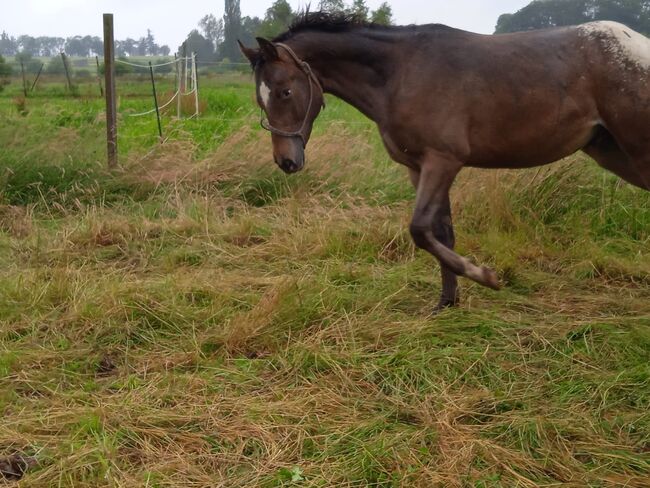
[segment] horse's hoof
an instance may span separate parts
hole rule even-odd
[[[458,299],[452,300],[444,298],[441,298],[439,302],[433,310],[432,315],[436,315],[448,309],[456,307],[460,304]]]
[[[481,269],[483,277],[482,284],[485,286],[497,291],[501,289],[501,286],[499,282],[498,276],[495,271],[482,265]]]

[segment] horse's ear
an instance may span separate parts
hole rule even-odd
[[[279,54],[276,46],[270,41],[261,37],[257,37],[256,39],[260,47],[263,59],[266,61],[274,61],[279,59]]]
[[[252,49],[245,46],[243,44],[240,40],[237,40],[241,52],[249,61],[254,68],[261,58],[261,52],[256,49]]]

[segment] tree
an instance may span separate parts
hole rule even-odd
[[[267,10],[264,20],[259,28],[258,35],[267,38],[272,38],[287,30],[296,16],[287,0],[276,0]]]
[[[90,50],[94,55],[99,56],[103,55],[104,49],[104,44],[102,39],[96,36],[95,36],[90,39]]]
[[[365,1],[366,0],[354,0],[351,6],[350,11],[356,16],[368,21],[369,9]]]
[[[90,49],[87,43],[82,36],[73,36],[75,37],[68,38],[65,43],[64,49],[66,53],[72,56],[76,56],[85,57],[89,55]]]
[[[126,55],[131,56],[135,55],[137,51],[137,41],[131,38],[127,38],[123,41],[117,41],[116,49],[118,56],[122,56]]]
[[[64,50],[65,43],[65,39],[58,37],[51,37],[43,36],[35,39],[39,51],[38,55],[41,57],[50,57],[56,55]]]
[[[15,55],[18,51],[18,44],[15,38],[10,36],[4,31],[0,35],[0,55],[11,56]]]
[[[386,1],[380,5],[378,9],[372,12],[371,17],[371,21],[374,23],[387,26],[393,24],[393,15],[392,8]]]
[[[186,39],[184,45],[179,47],[179,52],[183,53],[183,46],[189,57],[192,53],[196,53],[198,60],[205,62],[211,62],[216,60],[216,54],[212,42],[200,34],[198,30],[194,29],[190,33]]]
[[[335,13],[340,12],[345,12],[346,10],[344,0],[320,0],[319,5],[319,10],[325,12]]]
[[[247,46],[251,46],[256,44],[256,37],[260,36],[260,32],[263,23],[261,19],[257,17],[249,17],[247,16],[242,19],[242,22],[240,40],[243,44]]]
[[[504,14],[499,17],[496,28],[496,33],[500,33],[522,31],[559,26],[574,25],[596,20],[609,20],[621,22],[638,31],[647,35],[650,34],[650,0],[535,0],[514,14]]]
[[[204,37],[213,43],[213,46],[216,52],[223,40],[224,32],[224,26],[223,19],[217,19],[214,15],[210,14],[203,17],[198,24]]]
[[[145,51],[147,55],[155,56],[158,55],[159,48],[155,41],[155,39],[151,30],[147,28],[147,35],[144,41],[145,47]]]
[[[232,61],[237,61],[241,59],[241,54],[237,42],[242,32],[242,22],[240,6],[240,0],[225,0],[225,12],[223,21],[224,27],[224,39],[221,51],[221,57],[230,59]]]
[[[146,56],[147,54],[147,42],[145,37],[140,37],[137,42],[136,40],[136,45],[135,52],[137,56]]]
[[[31,36],[27,35],[22,35],[17,38],[18,47],[20,51],[29,53],[34,56],[39,56],[39,51],[38,46],[35,38]]]

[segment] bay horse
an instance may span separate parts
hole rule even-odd
[[[551,163],[582,149],[599,164],[634,185],[650,191],[650,39],[619,23],[604,22],[501,35],[480,35],[440,25],[389,27],[368,23],[353,16],[310,12],[300,16],[286,32],[272,40],[257,38],[258,48],[240,47],[254,69],[257,101],[267,118],[261,125],[271,132],[275,163],[288,174],[302,170],[314,121],[324,106],[324,93],[329,93],[349,103],[375,122],[391,159],[407,167],[417,195],[410,231],[415,245],[436,257],[441,265],[442,291],[437,310],[458,304],[457,276],[463,276],[492,289],[500,289],[497,274],[487,267],[478,266],[453,251],[455,240],[452,224],[449,191],[457,174],[465,166],[481,168],[527,168]]]

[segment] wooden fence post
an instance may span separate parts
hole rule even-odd
[[[66,56],[64,52],[61,52],[61,56],[65,72],[68,85],[68,88],[71,93],[73,92],[73,87],[70,74]]]
[[[118,163],[117,144],[117,112],[115,82],[114,43],[114,35],[113,14],[103,14],[104,43],[104,59],[106,106],[107,140],[107,144],[108,164],[109,168],[116,168]]]

